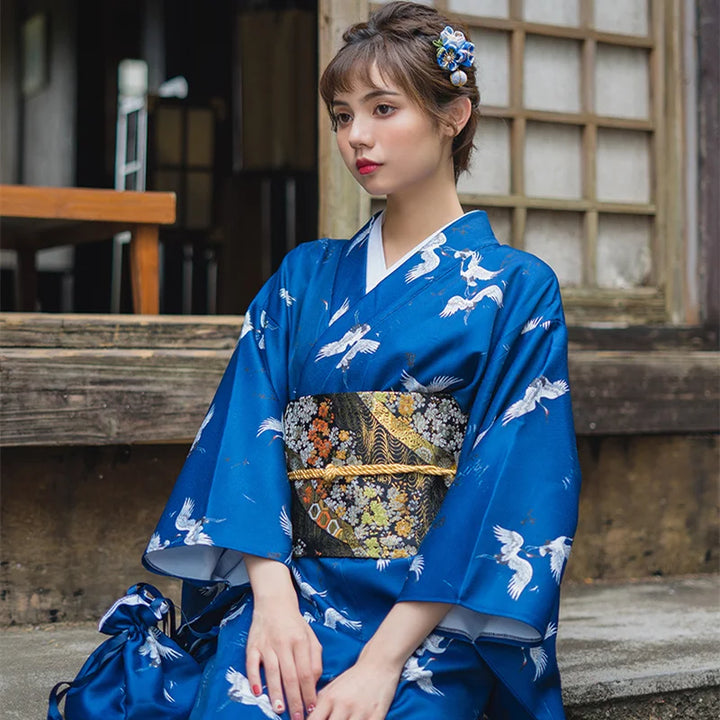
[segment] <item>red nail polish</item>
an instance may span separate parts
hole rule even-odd
[[[257,684],[252,686],[252,691],[254,695],[259,696],[262,692],[262,688],[258,685]]]
[[[307,712],[308,714],[313,712],[315,708],[315,705],[313,704],[309,704],[307,708]]]

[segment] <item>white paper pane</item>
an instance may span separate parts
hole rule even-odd
[[[608,129],[599,129],[597,141],[597,196],[599,200],[606,201],[649,203],[651,198],[650,167],[650,147],[648,135],[642,132]]]
[[[644,36],[648,35],[648,5],[647,0],[597,0],[593,3],[594,9],[594,25],[597,30],[608,32]]]
[[[575,26],[579,25],[579,0],[525,0],[523,12],[524,19],[530,22],[568,26]]]
[[[563,40],[530,35],[526,39],[524,61],[524,103],[526,107],[532,109],[568,112],[578,112],[580,108],[580,44],[572,40]]]
[[[582,197],[581,166],[581,131],[578,127],[528,122],[526,130],[525,155],[525,191],[528,196],[555,198],[567,198],[576,199]]]
[[[651,268],[651,219],[645,216],[617,215],[601,215],[599,219],[597,245],[597,281],[599,287],[625,289],[649,284]]]
[[[471,36],[476,48],[476,58],[475,62],[477,83],[480,94],[481,105],[505,106],[509,105],[509,34],[502,32],[484,31],[477,28],[472,28]]]
[[[448,10],[452,12],[482,16],[507,18],[509,14],[508,0],[449,0],[448,6]]]
[[[528,211],[525,236],[525,249],[541,258],[551,266],[564,286],[576,286],[581,284],[582,276],[582,217],[579,213],[543,211]]]
[[[458,181],[458,192],[472,194],[510,194],[510,128],[506,121],[501,119],[481,119],[475,137],[475,149],[471,156],[469,172],[461,175]]]
[[[596,112],[600,115],[647,119],[649,115],[649,74],[648,55],[646,50],[599,44],[597,48],[595,75],[596,97],[595,102]]]

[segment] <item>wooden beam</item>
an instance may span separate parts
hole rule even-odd
[[[166,316],[27,313],[0,313],[0,345],[5,348],[40,348],[64,350],[69,349],[97,350],[108,349],[139,349],[232,350],[237,341],[243,322],[243,316],[195,316],[173,315]]]
[[[337,148],[327,109],[321,99],[318,114],[318,156],[319,192],[320,200],[318,222],[319,236],[324,237],[348,238],[367,221],[370,213],[370,198],[356,182],[346,167]],[[352,24],[366,20],[369,14],[369,3],[365,0],[318,0],[318,48],[319,76],[342,44],[342,33]]]
[[[0,445],[96,445],[134,443],[188,442],[194,435],[235,344],[242,318],[154,318],[138,316],[18,315],[0,314],[0,334],[5,348],[0,350],[0,380],[3,390],[0,400]],[[571,328],[570,375],[578,434],[624,434],[716,432],[720,425],[717,409],[720,398],[720,355],[717,351],[717,336],[696,329],[636,328],[605,330]]]
[[[45,187],[16,185],[0,185],[0,217],[51,218],[69,220],[169,224],[175,222],[175,194],[163,192],[140,192],[97,189]]]
[[[638,353],[610,351],[579,351],[570,354],[570,375],[576,431],[580,435],[586,435],[718,432],[720,425],[717,409],[720,403],[720,354],[713,352],[662,351]]]

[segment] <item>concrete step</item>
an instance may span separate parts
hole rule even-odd
[[[720,577],[716,575],[610,584],[570,585],[564,589],[558,646],[568,720],[679,720],[717,720],[720,713]],[[45,718],[49,689],[60,680],[73,678],[80,666],[104,636],[97,633],[94,623],[60,623],[51,625],[12,627],[0,630],[0,719],[5,720],[28,720]]]

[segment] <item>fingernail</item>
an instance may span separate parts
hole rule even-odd
[[[315,708],[315,705],[311,703],[311,704],[307,706],[307,712],[308,714],[313,712]]]
[[[252,691],[254,695],[259,696],[262,692],[262,690],[260,686],[256,684],[252,686]]]
[[[280,700],[276,700],[274,704],[274,708],[276,713],[280,713],[283,712],[284,708],[283,702]]]
[[[302,720],[302,713],[300,712],[295,712],[293,715],[293,720]]]

